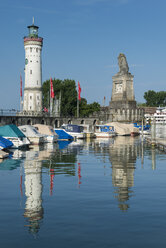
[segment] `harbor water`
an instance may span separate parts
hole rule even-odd
[[[0,209],[0,247],[25,247],[48,247],[64,248],[68,247],[105,248],[116,247],[131,248],[144,247],[149,248],[166,247],[166,154],[152,147],[141,137],[119,137],[121,136],[110,139],[97,139],[88,141],[60,142],[53,145],[49,144],[42,146],[34,146],[29,151],[14,150],[10,157],[5,160],[0,160],[0,196],[1,200]]]

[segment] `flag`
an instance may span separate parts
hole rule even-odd
[[[79,81],[78,83],[78,100],[81,100],[81,95],[80,97],[81,91],[81,89]]]
[[[20,95],[22,98],[22,77],[20,73]]]
[[[52,78],[50,78],[50,93],[51,91],[50,96],[52,98],[54,98],[54,91],[53,87]]]
[[[48,110],[45,106],[44,108],[44,112],[48,112]]]

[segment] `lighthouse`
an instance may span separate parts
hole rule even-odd
[[[34,18],[32,26],[28,26],[29,33],[28,36],[24,37],[25,59],[25,81],[24,94],[23,107],[23,111],[34,113],[38,113],[42,111],[42,55],[41,57],[42,52],[43,38],[39,37],[38,35],[38,31],[39,27],[35,25],[34,24]]]

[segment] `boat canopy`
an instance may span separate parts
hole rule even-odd
[[[55,129],[55,133],[56,132],[58,136],[58,140],[73,140],[73,137],[64,130],[62,129]]]
[[[19,129],[28,137],[39,137],[43,136],[43,135],[39,133],[35,127],[30,125],[21,125],[23,126],[19,126]]]
[[[84,129],[83,126],[76,125],[70,124],[66,124],[68,125],[62,125],[62,128],[66,130],[68,132],[75,132],[79,133],[83,132]]]
[[[10,140],[6,139],[1,136],[0,137],[0,146],[4,148],[9,148],[13,146],[13,144]]]
[[[13,124],[9,124],[11,125],[0,126],[0,136],[7,137],[18,137],[20,138],[23,137],[21,138],[25,137],[25,136],[16,125]]]
[[[50,135],[51,136],[56,135],[55,131],[54,131],[53,127],[52,127],[48,125],[40,124],[36,124],[32,126],[35,127],[36,130],[40,133],[46,135]]]

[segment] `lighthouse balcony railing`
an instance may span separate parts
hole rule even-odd
[[[29,41],[35,41],[42,42],[43,40],[43,38],[41,37],[24,37],[24,42]]]

